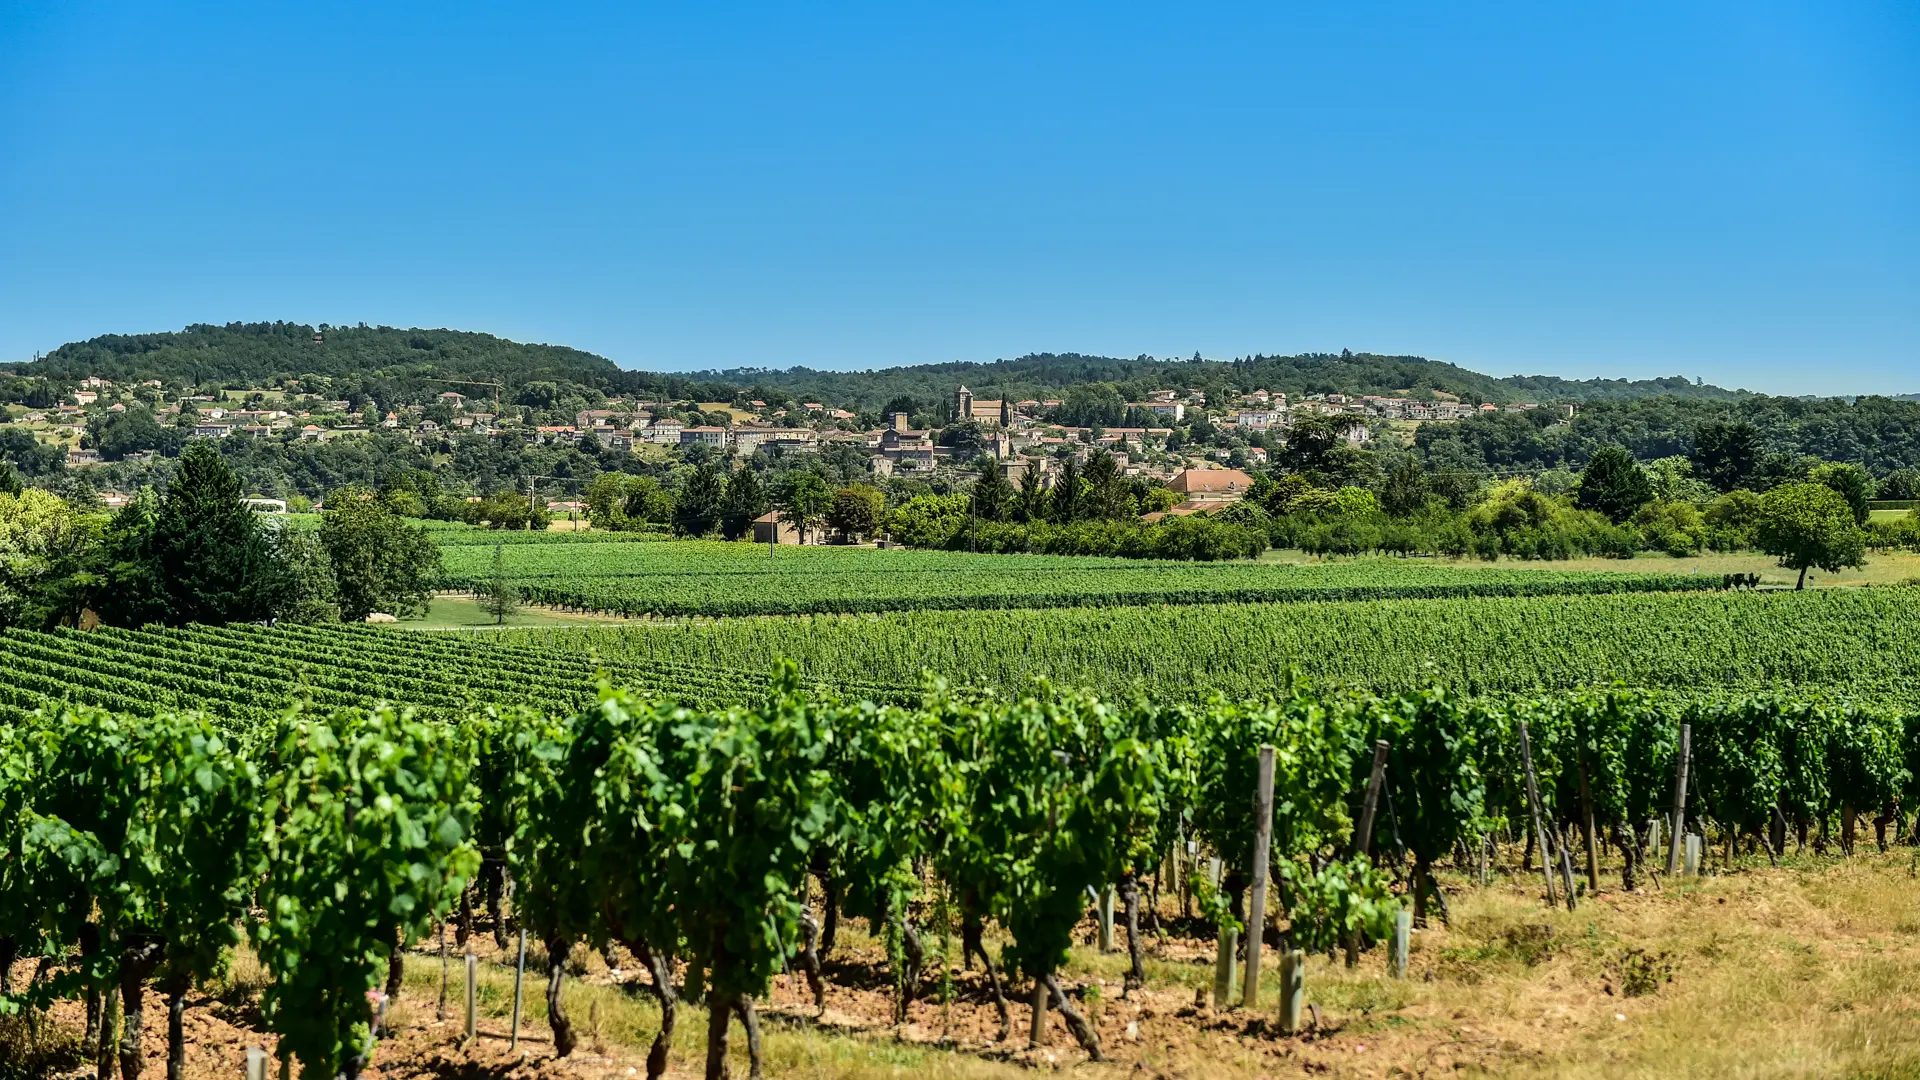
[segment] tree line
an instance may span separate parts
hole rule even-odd
[[[0,462],[0,626],[116,625],[359,620],[375,610],[398,615],[424,610],[439,570],[439,551],[418,526],[405,520],[371,492],[343,488],[314,531],[297,528],[255,512],[247,502],[240,481],[210,443],[190,444],[164,492],[145,487],[113,514],[89,512],[45,491],[26,487]]]

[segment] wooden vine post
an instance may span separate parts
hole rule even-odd
[[[1258,1008],[1260,966],[1266,919],[1266,906],[1272,821],[1276,747],[1264,743],[1259,749],[1258,775],[1255,796],[1255,832],[1252,856],[1252,882],[1247,913],[1246,956],[1242,993],[1242,1006],[1248,1009]]]
[[[1588,886],[1590,893],[1599,891],[1599,877],[1596,827],[1593,800],[1591,794],[1588,764],[1583,760],[1579,772],[1580,791],[1585,839]]]
[[[1553,869],[1548,834],[1543,823],[1537,780],[1531,755],[1528,729],[1524,720],[1517,724],[1524,770],[1525,782],[1531,820],[1540,854],[1540,860],[1547,891],[1547,901],[1550,906],[1556,903]]]
[[[1384,770],[1389,750],[1387,739],[1376,740],[1371,768],[1358,827],[1354,836],[1353,849],[1355,854],[1363,855],[1369,854],[1375,816],[1384,778]],[[1359,949],[1358,935],[1351,933],[1345,936],[1345,963],[1349,969],[1358,965]]]
[[[1666,872],[1670,876],[1675,875],[1680,869],[1684,843],[1686,796],[1690,751],[1690,723],[1681,723],[1680,740],[1676,766],[1674,797],[1674,807]]]

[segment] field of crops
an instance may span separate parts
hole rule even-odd
[[[1908,699],[1920,694],[1920,588],[1877,588],[1798,593],[1733,593],[1593,596],[957,612],[730,620],[691,626],[513,630],[511,638],[568,653],[588,651],[632,665],[664,662],[759,671],[780,657],[792,657],[811,678],[846,673],[891,685],[911,682],[925,668],[954,680],[1014,688],[1035,675],[1115,693],[1138,685],[1161,697],[1256,696],[1277,688],[1291,671],[1386,692],[1436,682],[1474,693],[1518,692],[1611,682],[1653,687],[1733,686],[1759,688],[1793,685],[1867,689]]]
[[[504,571],[528,601],[624,615],[705,616],[1238,602],[1321,601],[1424,597],[1513,596],[1701,590],[1719,587],[1720,580],[1702,575],[1603,573],[1456,567],[1392,560],[1306,565],[1267,563],[1173,563],[1091,557],[1008,555],[823,547],[768,547],[714,541],[630,542],[640,534],[514,534],[551,541],[514,543],[501,551]],[[453,534],[442,540],[446,587],[483,590],[491,579],[494,551],[485,535]]]
[[[749,706],[697,711],[618,692],[576,713],[468,712],[448,724],[376,710],[304,711],[277,717],[258,740],[228,740],[194,713],[46,712],[0,727],[0,852],[17,852],[0,884],[0,972],[20,957],[92,958],[7,1005],[8,1013],[88,996],[102,1049],[115,1047],[117,1018],[102,994],[124,994],[121,1076],[140,1075],[145,984],[171,996],[170,1051],[184,1053],[185,978],[216,979],[242,926],[268,979],[213,1010],[270,1031],[305,1076],[360,1076],[403,978],[407,946],[475,928],[474,885],[511,879],[514,923],[542,947],[551,1053],[598,1043],[599,1018],[564,1009],[574,947],[620,943],[645,967],[662,1016],[648,1078],[664,1077],[674,1051],[675,963],[709,1008],[708,1062],[726,1062],[732,1014],[746,1027],[752,1074],[763,1073],[757,1016],[782,971],[806,975],[815,1011],[834,993],[887,988],[897,1027],[927,998],[1001,1021],[990,1055],[1005,1055],[1015,1002],[1026,1005],[1029,1050],[1043,1051],[1048,1012],[1058,1013],[1080,1049],[1069,1061],[1144,1060],[1138,1029],[1220,1031],[1197,1007],[1271,1014],[1235,1042],[1284,1055],[1310,1023],[1303,997],[1259,979],[1272,926],[1283,971],[1336,950],[1385,952],[1381,966],[1403,979],[1412,926],[1448,920],[1448,899],[1531,836],[1544,856],[1547,906],[1593,903],[1604,837],[1617,847],[1627,892],[1660,866],[1676,894],[1674,827],[1659,831],[1676,776],[1689,777],[1687,863],[1721,843],[1730,869],[1745,842],[1777,860],[1793,837],[1852,856],[1864,811],[1879,847],[1907,840],[1920,711],[1784,693],[1711,697],[1615,689],[1474,700],[1433,687],[1385,697],[1297,684],[1260,701],[1108,702],[1081,691],[935,695],[903,708],[815,695],[778,673],[769,692]],[[1179,985],[1148,1008],[1101,1010],[1098,988],[1062,982],[1078,930],[1101,893],[1103,935],[1127,932],[1127,966],[1111,973],[1130,993],[1148,989],[1146,912],[1163,939],[1180,892],[1181,930],[1210,946],[1216,978],[1210,996]],[[890,943],[879,970],[823,962],[839,917],[866,918]],[[976,958],[985,973],[961,1003],[952,987]],[[1498,963],[1488,956],[1441,975],[1465,981]],[[1240,929],[1245,929],[1245,979],[1235,976]],[[1642,970],[1639,994],[1658,991],[1658,973]],[[498,941],[509,926],[490,899]]]
[[[649,661],[640,667],[599,659],[590,646],[555,650],[501,637],[457,639],[356,627],[233,627],[81,631],[0,631],[0,722],[16,720],[36,708],[71,701],[144,716],[167,710],[203,710],[235,730],[256,731],[300,700],[323,709],[370,705],[381,700],[416,707],[427,714],[452,717],[486,705],[522,705],[570,712],[593,700],[600,676],[644,692],[674,697],[690,705],[709,706],[749,700],[764,691],[769,666],[749,672]],[[888,688],[850,685],[844,689],[896,697]]]

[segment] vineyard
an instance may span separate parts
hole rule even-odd
[[[1481,699],[1430,686],[1392,695],[1323,689],[1301,679],[1244,703],[1158,704],[1036,685],[1020,696],[931,688],[898,705],[805,692],[789,667],[746,705],[701,710],[611,689],[580,711],[490,710],[432,722],[387,709],[295,709],[244,743],[194,713],[128,715],[86,708],[34,713],[0,730],[0,969],[10,973],[8,1012],[86,1000],[91,1050],[128,1080],[141,1073],[146,983],[167,1000],[175,1063],[189,987],[215,977],[242,935],[265,973],[256,1022],[305,1077],[355,1076],[377,1057],[387,1002],[403,988],[408,948],[445,948],[447,922],[535,941],[548,1054],[577,1053],[587,1021],[566,1008],[575,947],[629,957],[659,1019],[646,1073],[677,1069],[675,1027],[684,1004],[704,1009],[707,1077],[726,1075],[735,1019],[755,1076],[763,1069],[762,1007],[779,981],[823,1010],[830,996],[879,994],[899,1021],[958,1008],[999,1020],[979,1049],[1047,1051],[1054,1014],[1084,1060],[1141,1059],[1140,1026],[1228,1025],[1251,1054],[1309,1053],[1325,1037],[1306,958],[1368,965],[1387,983],[1406,967],[1410,924],[1436,932],[1496,874],[1570,911],[1599,901],[1604,861],[1626,891],[1807,850],[1849,857],[1867,845],[1863,814],[1878,848],[1910,840],[1920,711],[1792,693],[1696,695],[1612,688]],[[1170,940],[1205,943],[1204,979],[1191,1009],[1150,1011],[1149,952],[1162,972]],[[1112,973],[1123,1004],[1061,975],[1088,920],[1125,955]],[[1610,979],[1628,996],[1658,995],[1672,968],[1625,948]],[[873,971],[832,959],[847,919],[867,920],[884,956]],[[1427,977],[1465,978],[1444,963]]]
[[[508,639],[454,639],[354,627],[200,627],[37,632],[14,629],[0,631],[0,722],[20,722],[32,710],[72,702],[139,716],[188,709],[205,712],[231,732],[261,732],[296,702],[327,710],[388,702],[414,707],[423,717],[458,718],[484,706],[523,706],[569,712],[593,701],[603,677],[640,692],[666,694],[697,708],[757,698],[766,685],[765,665],[749,671],[652,661],[640,666],[597,659],[590,648],[546,648]],[[884,697],[904,695],[904,689],[846,683],[840,689]]]
[[[1710,687],[1850,689],[1910,703],[1920,694],[1920,588],[1875,588],[1808,592],[1574,596],[1140,608],[1064,608],[1047,611],[925,612],[724,621],[697,625],[512,631],[507,639],[563,653],[589,653],[631,666],[665,663],[759,671],[789,657],[813,678],[849,673],[887,685],[911,685],[925,668],[959,683],[982,683],[1016,693],[1034,675],[1115,695],[1139,688],[1161,698],[1257,697],[1273,691],[1293,670],[1326,682],[1392,692],[1438,683],[1468,694],[1494,694],[1611,683],[1682,689]]]
[[[1152,563],[1116,558],[890,550],[815,546],[779,548],[713,541],[641,542],[645,534],[501,534],[526,538],[500,550],[503,572],[526,601],[629,616],[707,616],[1285,601],[1289,602],[1486,596],[1497,597],[1706,590],[1722,587],[1720,578],[1695,575],[1460,568],[1403,560],[1297,565],[1273,563]],[[486,534],[454,533],[441,536],[445,588],[483,592],[492,586],[494,549]]]

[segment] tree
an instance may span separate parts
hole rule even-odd
[[[851,485],[834,492],[831,503],[825,515],[826,524],[848,538],[857,541],[869,538],[878,531],[885,508],[885,499],[881,492],[867,485]]]
[[[1431,493],[1431,488],[1425,471],[1417,459],[1409,455],[1402,457],[1388,470],[1380,495],[1381,508],[1394,517],[1407,517],[1424,508]]]
[[[1688,457],[1673,455],[1650,462],[1644,467],[1651,488],[1657,500],[1675,502],[1704,504],[1714,496],[1715,492],[1710,486],[1695,477],[1693,462]]]
[[[817,474],[807,470],[799,470],[788,474],[784,493],[780,501],[780,521],[796,530],[800,543],[806,543],[808,531],[822,523],[833,504],[833,493],[824,480]]]
[[[1083,517],[1095,520],[1130,520],[1138,515],[1130,492],[1113,455],[1102,448],[1090,454],[1084,476],[1085,490]]]
[[[674,518],[674,530],[682,536],[703,537],[713,533],[719,525],[724,507],[724,486],[717,469],[712,464],[702,464],[696,468],[684,485],[678,497]]]
[[[627,522],[627,504],[630,478],[625,474],[617,472],[602,472],[587,485],[585,496],[589,522],[593,528],[614,531],[624,528]]]
[[[627,477],[624,487],[624,515],[629,528],[633,523],[666,524],[672,520],[675,507],[673,498],[651,476]]]
[[[1901,468],[1890,473],[1878,484],[1878,494],[1881,498],[1896,500],[1909,500],[1920,499],[1920,471],[1913,468]],[[4,480],[0,480],[0,491],[4,491]]]
[[[153,531],[162,501],[152,487],[143,487],[112,517],[90,556],[88,570],[92,587],[85,593],[84,604],[94,610],[105,624],[134,627],[167,621],[167,603],[152,550]]]
[[[338,584],[328,550],[322,539],[311,531],[281,526],[270,533],[275,558],[286,570],[286,588],[276,615],[277,621],[300,624],[332,623],[341,621]],[[438,551],[434,548],[434,566],[438,566]]]
[[[1752,424],[1742,421],[1712,420],[1698,425],[1694,430],[1691,456],[1700,478],[1722,493],[1749,486],[1757,476],[1764,451],[1758,431]]]
[[[440,567],[440,552],[422,528],[409,523],[368,492],[352,488],[329,497],[319,534],[336,581],[341,618],[361,622],[371,612],[382,611],[401,616],[426,612]]]
[[[10,461],[0,458],[0,495],[8,495],[17,496],[23,491],[23,485]]]
[[[1865,525],[1870,516],[1869,501],[1874,495],[1874,481],[1860,465],[1848,463],[1827,463],[1810,470],[1808,479],[1812,482],[1823,484],[1840,494],[1847,502],[1858,525]]]
[[[1013,520],[1019,523],[1037,523],[1045,520],[1048,503],[1048,494],[1044,487],[1038,462],[1028,464],[1023,472],[1012,514]]]
[[[38,489],[24,489],[15,494],[0,493],[0,627],[30,623],[35,629],[48,621],[47,590],[70,571],[83,550],[84,534],[71,506],[56,496]]]
[[[1816,567],[1829,572],[1864,564],[1866,538],[1845,498],[1823,483],[1792,483],[1773,488],[1762,497],[1757,532],[1762,551],[1779,557],[1781,566],[1800,571],[1796,589],[1803,589],[1808,569]]]
[[[1307,416],[1296,419],[1286,434],[1286,444],[1277,456],[1276,463],[1285,471],[1307,475],[1319,482],[1332,463],[1335,449],[1344,444],[1347,431],[1364,425],[1364,420],[1350,413],[1334,416]],[[1338,486],[1332,482],[1325,486]]]
[[[173,624],[246,622],[266,619],[275,613],[287,586],[285,569],[277,560],[257,514],[243,502],[241,484],[210,441],[193,442],[182,455],[178,472],[161,502],[154,524],[151,549],[161,590],[166,599],[167,621]]]
[[[1005,521],[1012,514],[1017,496],[1015,489],[1006,479],[996,464],[990,462],[983,465],[980,477],[971,488],[972,512],[978,520],[993,522]]]
[[[0,461],[10,461],[19,473],[29,478],[43,476],[58,471],[64,466],[66,451],[60,446],[42,442],[29,431],[10,427],[0,430]]]
[[[1646,474],[1628,451],[1618,446],[1608,446],[1595,453],[1582,474],[1576,496],[1576,505],[1581,509],[1598,511],[1617,524],[1626,520],[1642,505],[1652,500],[1655,495]]]
[[[978,421],[964,419],[956,423],[950,425],[941,431],[938,441],[940,445],[952,448],[954,458],[964,461],[974,459],[982,453],[984,445],[981,427]]]
[[[1085,517],[1085,508],[1083,504],[1083,484],[1080,466],[1076,459],[1069,457],[1063,463],[1051,493],[1049,515],[1053,522],[1067,524]]]
[[[968,508],[965,496],[920,495],[895,508],[887,515],[886,529],[894,540],[909,547],[926,548],[944,548],[968,523]]]
[[[726,480],[722,521],[722,533],[728,540],[739,540],[751,531],[752,522],[767,512],[769,501],[765,488],[758,475],[751,467],[741,467]]]
[[[503,545],[496,543],[490,576],[485,595],[480,599],[483,612],[496,616],[496,625],[502,625],[506,617],[515,613],[520,609],[520,596],[518,587],[505,571]]]
[[[890,426],[892,416],[897,413],[904,413],[910,418],[921,411],[921,405],[915,398],[909,395],[895,395],[887,401],[881,412],[883,420]]]

